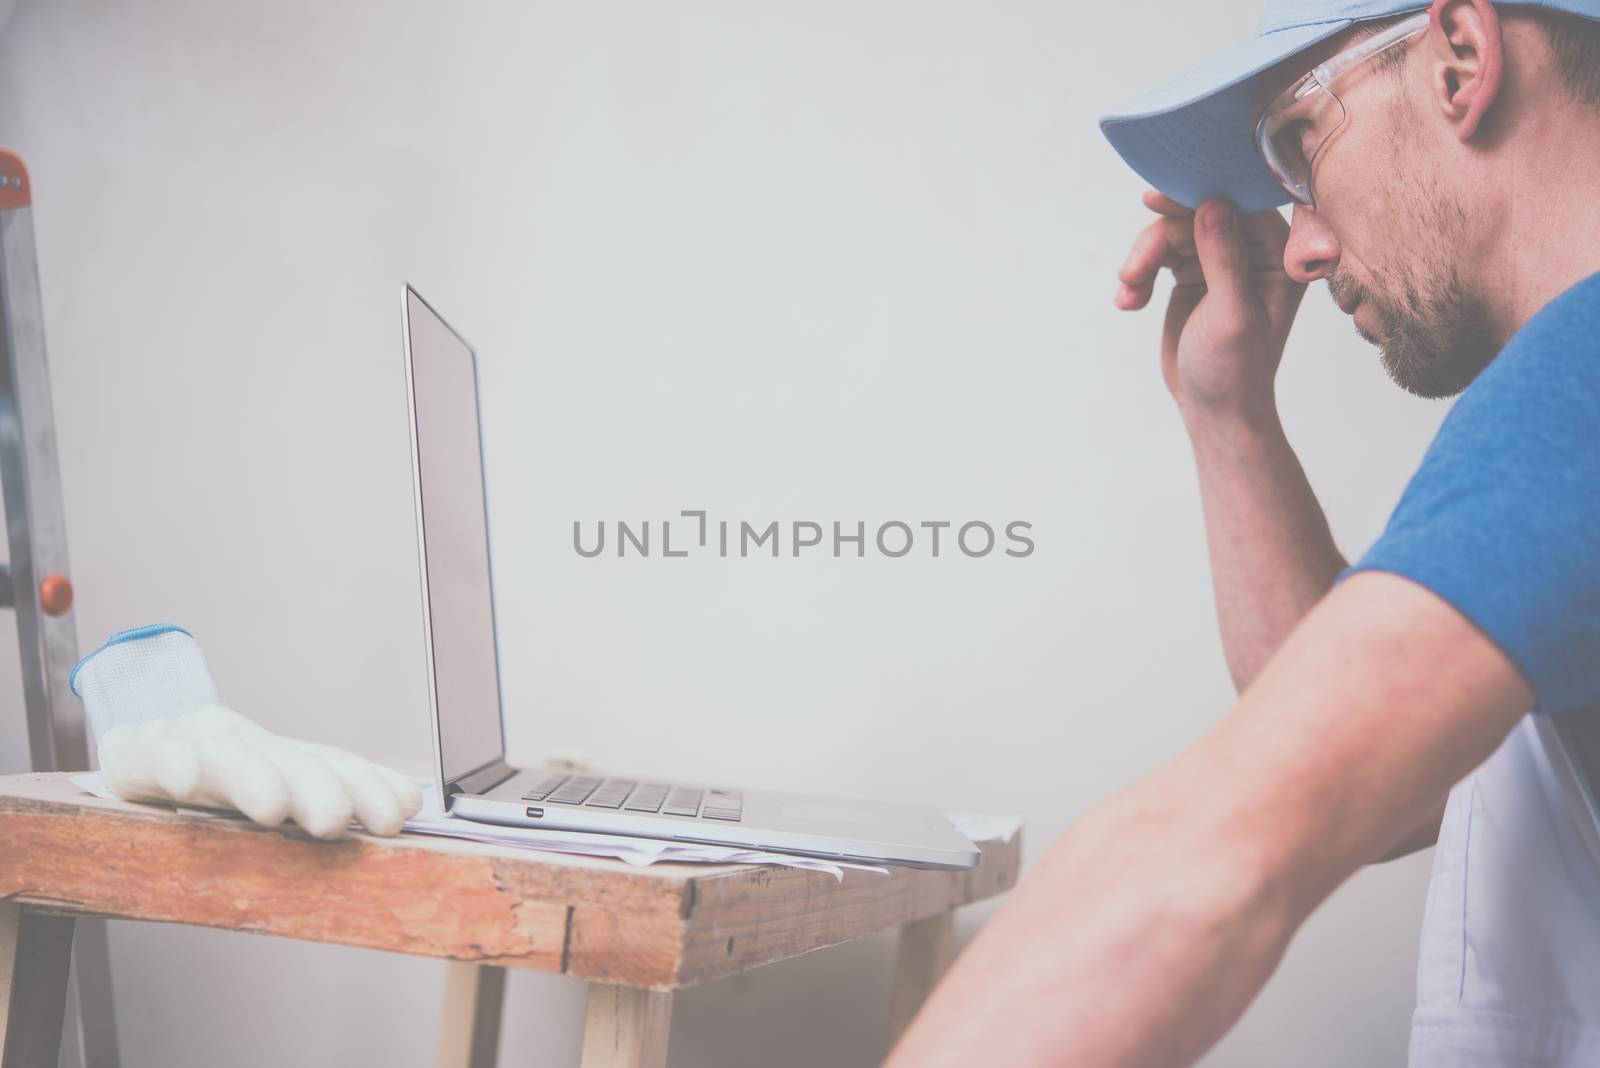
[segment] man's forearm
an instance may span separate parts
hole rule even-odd
[[[892,1068],[945,1068],[981,1063],[1098,1068],[1189,1065],[1223,1034],[1265,982],[1297,926],[1351,872],[1416,826],[1446,788],[1491,753],[1532,701],[1532,692],[1508,659],[1475,625],[1425,589],[1393,575],[1365,573],[1342,585],[1314,609],[1218,728],[1168,766],[1097,806],[1055,844],[953,968],[891,1059]]]
[[[1323,511],[1270,403],[1253,412],[1188,409],[1183,414],[1192,441],[1201,491],[1219,623],[1226,657],[1235,685],[1241,690],[1247,686],[1295,626],[1330,588],[1347,562],[1336,548]]]
[[[1242,693],[1297,625],[1332,586],[1347,562],[1335,545],[1323,511],[1269,401],[1250,416],[1240,411],[1184,410],[1184,416],[1194,450],[1201,489],[1218,616],[1226,658],[1236,686]],[[1445,799],[1442,795],[1408,838],[1374,861],[1394,859],[1435,844]]]

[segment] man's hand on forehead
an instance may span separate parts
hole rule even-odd
[[[1149,190],[1142,197],[1144,205],[1160,217],[1140,232],[1118,274],[1119,284],[1115,304],[1123,310],[1137,310],[1146,306],[1153,294],[1154,284],[1162,268],[1170,268],[1178,286],[1205,286],[1206,281],[1195,237],[1196,210],[1187,207],[1155,190]],[[1289,228],[1277,210],[1243,215],[1244,241],[1250,256],[1248,269],[1252,271],[1283,272],[1283,249]],[[1212,209],[1233,209],[1223,201],[1210,201]]]
[[[1139,233],[1119,273],[1115,304],[1125,310],[1139,310],[1149,303],[1161,269],[1171,269],[1175,280],[1163,326],[1161,364],[1164,380],[1185,414],[1211,413],[1260,414],[1272,406],[1273,382],[1285,341],[1305,288],[1284,271],[1284,250],[1290,227],[1276,209],[1242,215],[1226,200],[1212,199],[1193,210],[1153,189],[1144,194],[1143,203],[1158,216]]]

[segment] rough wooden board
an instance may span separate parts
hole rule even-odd
[[[552,855],[422,836],[381,839],[357,835],[332,844],[231,819],[93,798],[59,775],[0,776],[0,896],[73,913],[190,924],[572,974],[585,979],[661,990],[694,984],[917,919],[1001,892],[1015,883],[1021,842],[985,843],[979,868],[957,873],[896,869],[890,877],[851,870],[841,883],[824,873],[769,867],[668,864],[637,868],[610,859]]]
[[[1001,894],[1015,885],[1021,866],[1021,832],[1007,842],[980,842],[982,858],[977,868],[960,872],[926,871],[894,867],[889,876],[849,871],[842,883],[818,881],[795,869],[771,868],[750,869],[733,876],[717,874],[696,881],[697,900],[688,920],[677,984],[693,985],[942,913],[952,908]]]

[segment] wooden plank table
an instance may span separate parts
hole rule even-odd
[[[891,1012],[896,1033],[908,1023],[948,961],[954,907],[1003,893],[1018,879],[1021,840],[981,843],[981,864],[964,873],[895,868],[890,876],[849,870],[841,883],[828,874],[768,866],[659,864],[641,869],[610,859],[555,855],[419,835],[320,842],[294,830],[270,831],[245,821],[94,798],[55,773],[0,777],[0,1044],[3,1068],[56,1064],[74,918],[92,916],[188,924],[449,959],[439,1064],[480,1068],[494,1064],[505,967],[558,972],[590,983],[582,1055],[583,1068],[665,1065],[672,991],[896,926],[901,932]]]

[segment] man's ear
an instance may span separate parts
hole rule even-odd
[[[1432,95],[1442,114],[1454,124],[1458,139],[1466,143],[1474,137],[1484,116],[1498,95],[1502,80],[1504,51],[1500,23],[1493,3],[1488,0],[1434,0],[1430,13],[1430,21],[1437,47],[1430,58]]]

